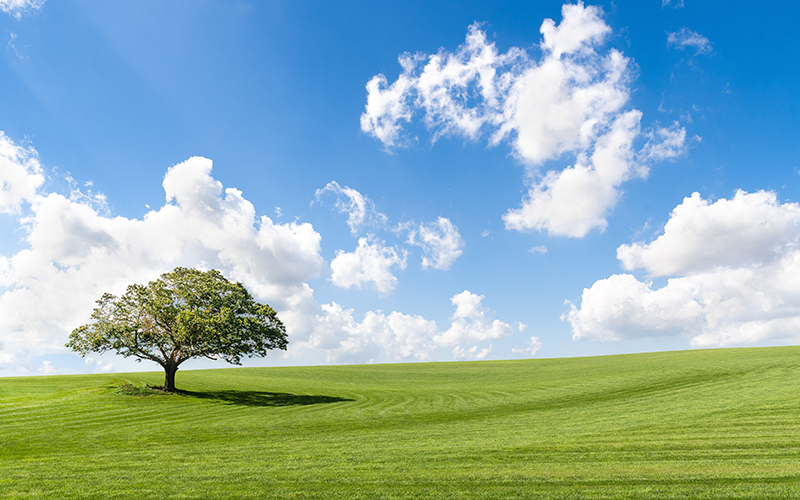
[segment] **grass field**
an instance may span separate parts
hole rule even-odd
[[[50,499],[311,498],[373,499],[408,498],[800,498],[800,347],[782,347],[657,353],[587,358],[481,362],[178,371],[177,386],[187,392],[177,395],[129,396],[113,392],[125,380],[138,385],[163,383],[163,372],[0,379],[0,498]]]

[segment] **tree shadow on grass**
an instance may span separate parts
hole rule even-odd
[[[199,392],[178,390],[181,395],[218,401],[228,404],[247,406],[272,407],[299,406],[354,401],[353,399],[330,396],[314,395],[301,395],[286,393],[259,391],[244,391],[230,390]]]

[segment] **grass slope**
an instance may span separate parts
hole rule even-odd
[[[185,394],[133,396],[113,392],[122,382],[160,384],[164,374],[145,373],[0,379],[0,498],[51,499],[301,498],[384,499],[399,498],[800,498],[800,347],[782,347],[657,353],[589,358],[485,362],[178,371],[177,384]]]

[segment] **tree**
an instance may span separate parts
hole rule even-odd
[[[145,286],[136,284],[130,285],[120,298],[106,292],[99,300],[91,316],[92,321],[73,330],[66,345],[84,356],[90,351],[101,353],[113,351],[123,356],[154,361],[165,369],[165,391],[175,391],[175,374],[181,364],[191,358],[223,359],[229,363],[240,365],[242,356],[266,356],[270,349],[285,349],[288,343],[284,326],[270,306],[256,302],[241,283],[231,283],[217,270],[203,271],[179,267]]]

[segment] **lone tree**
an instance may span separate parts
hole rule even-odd
[[[270,306],[256,302],[241,283],[232,283],[216,270],[204,271],[179,267],[145,286],[136,284],[130,285],[120,298],[106,292],[99,300],[91,316],[92,322],[73,330],[66,345],[84,356],[90,351],[100,353],[115,351],[123,356],[154,361],[165,369],[165,391],[175,391],[175,375],[180,364],[191,358],[223,359],[232,364],[240,365],[242,356],[266,356],[270,349],[285,349],[288,343],[284,326]]]

